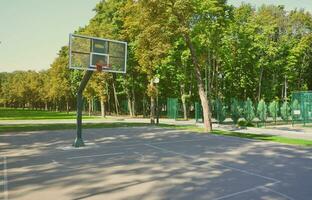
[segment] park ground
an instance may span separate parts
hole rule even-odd
[[[75,136],[75,118],[42,119],[34,120],[30,117],[26,119],[17,119],[13,116],[11,120],[1,118],[0,123],[1,181],[0,199],[110,199],[204,199],[221,200],[225,199],[236,200],[266,199],[281,200],[309,200],[312,194],[310,189],[312,184],[312,139],[310,139],[310,128],[284,126],[280,127],[239,129],[231,126],[214,124],[215,130],[212,134],[202,133],[202,124],[195,125],[194,121],[178,121],[162,119],[160,126],[148,126],[148,119],[113,118],[101,119],[96,117],[85,119],[83,135],[87,147],[76,149],[71,146]],[[301,136],[292,137],[296,134]]]

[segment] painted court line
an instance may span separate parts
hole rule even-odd
[[[98,145],[94,145],[94,147],[103,149],[118,148],[132,147],[141,146],[145,146],[145,143],[137,143],[133,144],[123,145],[118,145],[106,146],[102,147]],[[150,144],[171,144],[185,142],[202,141],[204,141],[201,139],[192,139],[188,140],[183,140],[168,142],[169,141],[159,142],[153,142]],[[59,149],[66,150],[80,150],[87,149],[86,147],[82,148],[77,148],[73,147],[69,146],[71,147],[62,147]]]
[[[4,200],[8,200],[8,195],[9,197],[8,190],[8,183],[7,168],[7,159],[4,155],[3,160],[3,182],[4,188],[3,186],[4,191],[3,192],[4,196]]]
[[[217,162],[213,162],[215,163],[226,168],[234,170],[247,174],[254,176],[255,176],[265,179],[272,181],[274,181],[274,183],[278,183],[281,182],[281,181],[274,178],[269,177],[258,174],[244,170],[237,168],[221,164]]]
[[[265,187],[266,185],[272,186],[272,185],[280,183],[281,181],[277,179],[265,176],[251,172],[241,169],[221,164],[217,162],[213,161],[214,162],[211,162],[229,169],[250,175],[262,178],[267,180],[274,181],[271,183],[265,184],[241,191],[227,195],[219,197],[213,200],[219,200],[224,199],[248,192],[262,188],[268,190],[269,190],[274,193],[284,197],[288,199],[289,200],[294,200],[294,199],[282,193],[276,191],[272,189]],[[193,159],[193,157],[192,156],[170,150],[163,148],[150,144],[145,144],[146,146],[159,150],[181,156]]]
[[[221,164],[215,161],[212,161],[212,163],[214,163],[218,165],[222,166],[226,168],[231,169],[235,171],[239,171],[239,172],[254,176],[256,176],[267,180],[274,181],[274,184],[281,182],[281,181],[274,178],[269,177],[258,174],[241,169]],[[156,149],[166,152],[167,152],[178,155],[189,158],[193,159],[193,157],[192,156],[181,153],[180,153],[170,150],[153,145],[149,144],[145,144],[145,145],[150,147]]]
[[[92,155],[84,156],[72,157],[66,158],[69,159],[74,159],[87,158],[96,157],[111,156],[118,155],[122,155],[125,153],[113,153],[109,154],[102,154]]]
[[[284,197],[289,200],[295,200],[295,199],[284,194],[275,190],[264,186],[263,188],[266,190],[270,191],[274,193]]]
[[[225,199],[239,195],[245,193],[259,189],[263,187],[264,186],[257,186],[255,187],[241,191],[227,195],[223,196],[213,199],[214,200],[220,200]]]
[[[144,155],[138,152],[135,152],[133,153],[141,157],[139,158],[142,160],[144,160]]]

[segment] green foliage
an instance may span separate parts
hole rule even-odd
[[[271,102],[269,106],[269,109],[270,115],[273,119],[275,122],[275,124],[278,116],[279,109],[279,105],[278,101],[275,100]]]
[[[291,110],[288,102],[286,100],[282,105],[280,109],[281,111],[281,116],[283,120],[288,121],[290,116],[291,116]]]
[[[225,121],[227,114],[227,107],[224,105],[223,104],[221,100],[217,99],[215,102],[216,116],[216,118],[219,123],[223,123]]]
[[[262,99],[261,99],[258,104],[257,108],[257,112],[258,118],[261,120],[259,121],[265,122],[267,118],[267,106],[264,100]]]
[[[254,124],[250,122],[248,122],[244,120],[239,120],[238,125],[240,127],[254,127]]]
[[[255,113],[253,104],[250,98],[248,98],[246,102],[245,100],[244,111],[244,116],[245,120],[249,123],[253,123],[252,122],[255,117]]]
[[[243,112],[243,108],[241,108],[239,102],[238,103],[237,99],[232,99],[230,110],[231,112],[231,117],[234,123],[234,124],[238,124],[237,123]]]
[[[126,41],[128,42],[128,53],[127,74],[113,77],[106,74],[94,75],[89,84],[85,94],[89,99],[98,98],[106,102],[108,110],[113,106],[113,95],[112,82],[116,87],[117,98],[121,100],[129,99],[141,114],[147,105],[142,103],[147,95],[155,96],[155,88],[149,85],[151,79],[156,75],[161,79],[157,89],[160,98],[172,97],[186,99],[190,102],[199,101],[198,87],[206,80],[207,96],[211,99],[221,98],[228,103],[232,98],[241,99],[250,98],[257,101],[261,97],[271,102],[277,95],[282,100],[281,92],[284,88],[287,81],[287,93],[296,90],[312,90],[312,18],[311,13],[301,10],[286,11],[283,6],[265,5],[258,9],[248,4],[243,4],[237,8],[227,5],[226,1],[206,0],[160,0],[148,1],[108,0],[99,2],[95,7],[95,15],[83,28],[77,28],[76,33]],[[61,47],[57,57],[53,62],[49,70],[38,72],[30,71],[24,72],[0,73],[0,104],[12,107],[46,108],[51,109],[66,110],[66,103],[71,109],[75,108],[75,98],[78,87],[84,72],[72,71],[67,68],[68,62],[68,47]],[[230,108],[232,120],[236,123],[240,115],[244,116],[250,124],[254,116],[254,109],[250,100],[241,109],[233,100]],[[227,108],[223,105],[214,109],[213,116],[222,122]],[[283,119],[289,118],[283,113],[288,113],[287,105],[281,112]],[[198,70],[194,70],[197,65]]]

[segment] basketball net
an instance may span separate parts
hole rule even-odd
[[[96,64],[96,71],[98,72],[102,72],[103,68],[103,65],[101,64]]]
[[[106,64],[102,62],[97,62],[99,63],[96,63],[95,67],[96,65],[96,71],[98,72],[102,72],[104,68],[105,69],[111,69],[111,65],[110,64]]]

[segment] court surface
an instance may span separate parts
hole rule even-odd
[[[312,149],[244,139],[206,134],[191,133],[182,131],[152,127],[139,127],[135,128],[93,129],[83,130],[84,138],[87,143],[86,148],[76,149],[70,147],[76,130],[28,132],[22,133],[8,133],[0,134],[1,169],[0,176],[1,186],[0,199],[35,200],[75,199],[110,200],[119,199],[126,200],[149,199],[169,199],[242,200],[310,200],[312,196]]]

